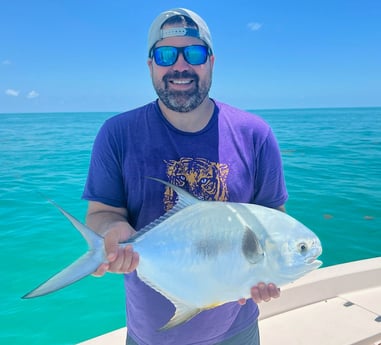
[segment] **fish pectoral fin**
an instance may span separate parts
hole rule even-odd
[[[191,307],[191,306],[181,303],[174,303],[176,310],[174,315],[169,321],[169,322],[162,327],[161,326],[160,331],[164,331],[176,326],[180,325],[186,322],[191,319],[202,311],[203,309]]]
[[[243,254],[248,261],[253,264],[255,264],[262,260],[264,256],[264,252],[259,240],[255,233],[248,227],[246,227],[242,241],[242,250]]]

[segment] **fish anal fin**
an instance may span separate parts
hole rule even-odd
[[[196,308],[192,307],[188,305],[180,303],[174,303],[176,309],[175,313],[171,319],[169,320],[167,324],[160,328],[160,331],[163,331],[168,330],[174,327],[182,324],[188,321],[201,312],[204,309]]]
[[[253,264],[255,264],[262,260],[264,256],[264,252],[261,245],[259,240],[255,233],[248,227],[245,227],[245,229],[242,241],[242,250],[243,254],[248,261]]]
[[[137,271],[138,275],[141,280],[150,287],[158,292],[163,295],[167,300],[173,304],[175,308],[175,312],[171,319],[162,327],[158,331],[164,331],[176,326],[180,325],[186,322],[195,316],[199,313],[204,310],[204,308],[200,308],[188,305],[184,303],[179,300],[175,296],[168,294],[168,292],[162,289],[144,276],[140,274],[138,266]]]

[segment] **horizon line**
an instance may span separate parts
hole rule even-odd
[[[377,108],[381,108],[381,104],[377,106],[336,106],[328,107],[330,106],[307,107],[301,107],[277,108],[279,107],[273,108],[256,108],[248,109],[240,108],[243,110],[248,112],[257,111],[269,111],[300,110],[316,110],[323,109],[321,110],[328,109],[352,109]],[[120,111],[104,110],[99,110],[91,111],[93,110],[73,111],[74,110],[66,111],[40,111],[26,112],[22,111],[16,112],[17,111],[5,112],[0,112],[0,115],[19,114],[54,114],[77,113],[84,113],[82,114],[91,113],[111,113],[120,114],[134,109],[128,109]]]

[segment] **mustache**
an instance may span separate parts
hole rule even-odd
[[[181,71],[183,72],[177,71],[172,71],[163,76],[163,80],[166,84],[167,83],[169,79],[184,79],[188,78],[190,79],[194,79],[196,83],[198,82],[199,78],[197,74],[187,71]]]

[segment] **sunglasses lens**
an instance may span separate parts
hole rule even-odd
[[[184,55],[185,59],[189,64],[196,65],[204,64],[206,62],[208,54],[208,48],[205,46],[197,45],[193,45],[195,46],[188,46],[184,48]]]
[[[168,66],[173,65],[176,61],[178,56],[178,52],[177,48],[168,46],[164,46],[162,47],[158,47],[153,50],[153,54],[156,64],[160,66]]]
[[[198,45],[191,45],[193,46],[179,47],[166,46],[158,47],[153,49],[153,56],[155,61],[157,65],[162,66],[172,66],[177,60],[179,52],[183,52],[185,60],[192,65],[198,65],[203,64],[206,62],[208,55],[208,49],[206,46]]]

